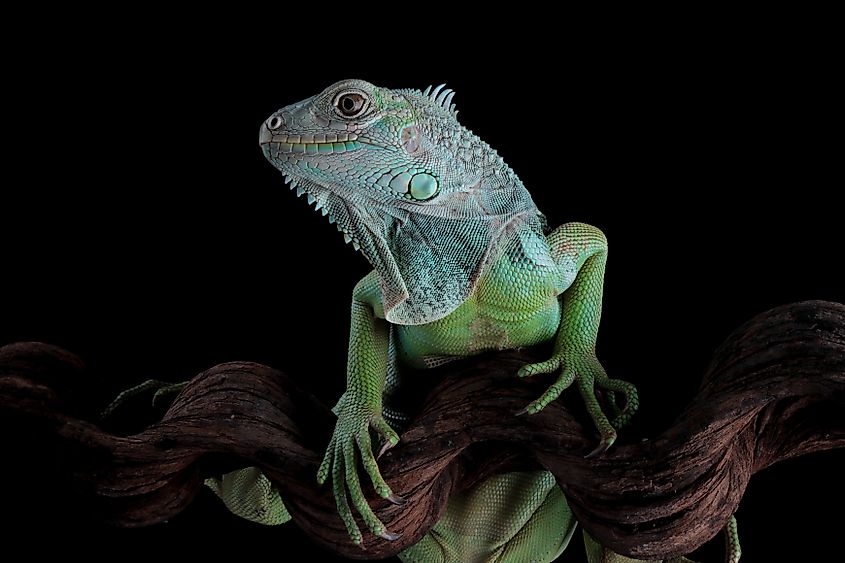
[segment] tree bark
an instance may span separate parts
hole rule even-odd
[[[467,359],[438,369],[439,380],[402,436],[400,444],[379,461],[384,478],[409,502],[398,507],[372,495],[372,505],[389,530],[403,534],[399,541],[389,542],[365,533],[364,550],[350,543],[329,489],[316,486],[316,471],[334,424],[333,414],[281,372],[256,363],[224,363],[200,374],[183,389],[161,421],[130,437],[113,435],[78,413],[70,397],[85,368],[79,359],[62,349],[41,343],[17,343],[0,348],[0,414],[40,428],[73,454],[69,466],[106,519],[120,526],[142,526],[164,521],[182,510],[199,490],[205,477],[247,465],[259,466],[277,485],[296,524],[314,540],[341,555],[362,560],[392,556],[421,538],[440,516],[451,493],[463,489],[487,475],[512,469],[544,467],[554,473],[581,524],[600,542],[622,554],[647,560],[688,554],[718,533],[736,509],[751,475],[780,460],[845,445],[845,305],[818,301],[793,304],[766,312],[741,327],[719,348],[696,396],[683,414],[656,439],[626,444],[624,430],[616,446],[595,460],[583,458],[596,444],[595,430],[573,390],[535,416],[512,416],[549,384],[546,380],[524,381],[514,378],[519,365],[539,359],[539,351],[509,351]]]

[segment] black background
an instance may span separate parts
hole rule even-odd
[[[343,390],[350,290],[368,265],[319,214],[291,194],[257,147],[258,126],[273,110],[316,93],[337,80],[356,76],[387,87],[419,87],[445,82],[455,90],[461,122],[491,144],[517,172],[553,225],[575,220],[599,225],[608,235],[611,249],[599,354],[611,376],[634,381],[640,389],[639,431],[653,436],[676,416],[691,396],[714,348],[740,323],[771,306],[804,299],[845,300],[842,254],[841,92],[827,34],[803,23],[749,20],[739,26],[629,28],[506,22],[465,27],[457,24],[381,28],[374,23],[288,26],[292,15],[282,10],[238,29],[222,15],[174,21],[167,17],[80,25],[32,20],[5,41],[5,159],[0,216],[0,344],[32,339],[58,344],[82,356],[103,383],[96,402],[133,383],[150,377],[181,381],[219,362],[250,359],[287,370],[330,404]],[[114,540],[127,552],[214,555],[233,549],[241,556],[296,561],[309,545],[293,525],[269,530],[234,519],[207,493],[170,523],[141,530],[117,530],[95,523],[60,481],[43,481],[39,443],[13,441],[2,465],[13,475],[8,540],[37,554],[55,553],[106,557]],[[842,508],[844,456],[837,451],[783,463],[754,477],[737,514],[746,561],[805,560],[834,552],[843,518],[821,513]],[[578,535],[561,561],[584,560]],[[719,542],[702,552],[706,561],[720,560]]]

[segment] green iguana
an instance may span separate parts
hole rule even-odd
[[[517,414],[535,414],[575,383],[602,438],[589,456],[599,455],[615,442],[617,430],[629,421],[639,405],[635,386],[608,376],[594,353],[601,311],[607,243],[603,232],[587,224],[569,223],[550,231],[522,182],[494,150],[457,122],[452,91],[441,86],[423,91],[383,89],[358,79],[336,83],[316,96],[278,110],[260,126],[259,142],[267,159],[285,175],[291,187],[330,220],[374,268],[353,290],[346,390],[333,410],[339,419],[317,475],[318,482],[331,481],[339,513],[353,542],[361,544],[363,536],[353,516],[352,506],[372,533],[388,540],[395,540],[367,503],[356,467],[360,460],[377,494],[398,504],[404,502],[380,475],[377,458],[396,444],[407,417],[390,403],[401,383],[403,367],[426,368],[486,351],[525,347],[553,341],[553,354],[547,361],[523,366],[516,375],[557,374],[555,383]],[[565,549],[577,524],[561,490],[547,470],[496,475],[449,500],[444,516],[422,540],[398,555],[404,562],[491,562],[554,561]],[[291,519],[273,485],[257,468],[246,468],[206,482],[235,514],[261,523],[278,524]],[[589,562],[620,563],[636,561],[611,552],[584,533]],[[728,562],[737,563],[740,554],[734,519],[727,525]],[[607,409],[616,415],[611,422],[603,410],[596,390],[603,390]],[[618,410],[615,397],[624,395],[624,409]],[[374,448],[371,430],[382,442]]]

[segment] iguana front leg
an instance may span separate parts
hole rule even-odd
[[[595,348],[601,312],[604,274],[607,255],[607,239],[599,229],[582,223],[568,223],[553,231],[547,238],[552,256],[557,264],[565,268],[575,267],[578,276],[564,293],[561,319],[556,338],[553,357],[546,361],[524,366],[518,371],[521,378],[543,373],[561,373],[558,378],[539,399],[532,402],[521,413],[535,414],[559,396],[561,392],[576,382],[586,404],[588,411],[601,435],[601,443],[589,456],[596,455],[607,449],[616,439],[616,428],[626,424],[638,407],[637,391],[633,384],[620,380],[610,379],[596,357]],[[604,413],[596,396],[596,387],[610,391],[624,393],[626,400],[624,408],[612,424]]]
[[[347,493],[369,529],[376,535],[388,540],[398,539],[397,535],[390,533],[374,513],[366,501],[357,472],[357,460],[359,456],[378,494],[397,504],[403,501],[393,493],[381,475],[372,448],[370,433],[371,427],[383,441],[382,451],[398,443],[399,437],[382,417],[382,397],[387,369],[389,327],[383,316],[377,275],[373,272],[356,285],[353,295],[347,374],[347,388],[334,410],[338,417],[334,432],[318,472],[318,483],[323,484],[331,474],[337,508],[353,542],[360,545],[363,537],[354,519],[347,497]]]

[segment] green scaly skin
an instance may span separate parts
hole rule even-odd
[[[599,228],[570,222],[548,233],[542,215],[516,175],[490,147],[458,123],[450,90],[387,90],[359,80],[338,82],[318,95],[275,112],[261,127],[259,141],[267,159],[286,176],[292,187],[331,220],[375,268],[353,290],[346,391],[335,408],[338,422],[318,472],[318,482],[331,481],[339,513],[353,542],[360,544],[364,538],[353,516],[352,506],[372,533],[388,540],[396,540],[367,504],[356,467],[359,459],[379,496],[403,503],[381,476],[370,433],[372,429],[381,443],[379,455],[399,442],[399,437],[385,417],[391,390],[401,383],[401,366],[431,367],[458,357],[555,341],[551,359],[519,369],[520,378],[555,373],[556,382],[518,414],[535,414],[575,383],[601,437],[593,456],[612,446],[618,429],[633,416],[639,403],[633,384],[609,378],[595,354],[608,243]],[[438,545],[464,545],[460,550],[444,549],[436,558],[442,561],[553,560],[566,545],[574,522],[562,495],[534,494],[549,477],[542,472],[531,479],[506,477],[493,488],[482,488],[462,501],[462,509],[505,520],[510,513],[522,514],[501,536],[466,540],[455,527],[459,519],[444,517],[434,530]],[[625,396],[624,409],[611,422],[596,397],[597,388]],[[524,504],[493,510],[505,487],[522,487]],[[401,555],[405,561],[426,560],[421,547],[414,546]],[[556,539],[539,555],[531,551],[553,535]]]

